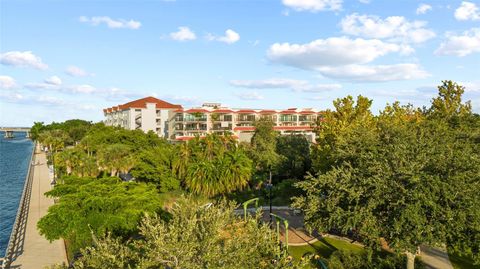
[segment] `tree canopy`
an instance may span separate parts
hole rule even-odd
[[[141,239],[124,241],[111,237],[95,239],[95,245],[82,251],[83,255],[75,264],[75,268],[219,268],[304,268],[300,261],[293,261],[284,251],[280,249],[273,231],[265,224],[258,223],[259,216],[249,217],[245,221],[234,213],[235,205],[227,202],[207,203],[194,199],[180,198],[170,210],[171,219],[166,220],[152,214],[148,215],[142,220],[140,228]]]
[[[336,106],[336,110],[327,112],[325,121],[320,124],[317,155],[315,167],[317,174],[298,184],[307,194],[296,198],[294,205],[305,210],[305,222],[309,227],[325,232],[336,230],[344,234],[354,233],[366,244],[373,247],[378,246],[380,238],[384,239],[393,250],[414,254],[420,244],[443,245],[472,255],[480,262],[479,246],[480,236],[480,145],[478,139],[479,118],[466,109],[467,105],[444,98],[444,88],[440,87],[439,97],[434,99],[430,109],[424,112],[396,104],[386,107],[378,117],[373,117],[367,108],[357,109],[358,103],[369,104],[365,101],[358,102],[354,110],[349,98],[336,101],[349,105]],[[436,117],[445,113],[456,118],[454,126],[444,117]],[[448,87],[454,83],[443,82]]]
[[[117,178],[81,178],[72,176],[63,178],[63,183],[55,186],[53,190],[45,194],[59,201],[48,208],[48,214],[40,219],[37,226],[41,234],[49,240],[54,240],[62,238],[67,239],[75,250],[88,246],[92,243],[91,233],[102,236],[108,232],[118,236],[129,236],[137,232],[139,222],[145,212],[162,212],[163,200],[154,187],[144,183],[122,182]]]

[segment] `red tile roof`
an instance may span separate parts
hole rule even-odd
[[[280,112],[282,114],[294,114],[298,113],[294,110],[285,110]]]
[[[241,109],[243,110],[238,110],[237,113],[241,113],[246,114],[257,113],[253,110],[249,109]]]
[[[260,113],[263,114],[273,114],[278,113],[274,110],[261,110]]]
[[[185,111],[187,113],[208,113],[209,111],[205,109],[190,109]]]
[[[291,130],[296,130],[300,131],[302,130],[307,131],[312,130],[312,127],[308,126],[273,126],[274,130],[280,130],[284,131]]]
[[[314,111],[301,111],[300,114],[316,114],[316,112]]]
[[[148,103],[152,103],[156,105],[156,108],[165,109],[182,109],[182,106],[169,103],[165,101],[149,96],[151,97],[147,97],[132,101],[118,106],[110,108],[107,108],[108,113],[109,112],[117,110],[123,110],[131,108],[146,108],[146,104]]]
[[[235,111],[228,109],[217,109],[212,112],[219,113],[232,113]]]
[[[233,130],[236,131],[254,131],[255,129],[255,127],[251,126],[237,126],[236,128],[235,126]]]
[[[183,106],[169,103],[165,101],[149,96],[151,97],[147,97],[136,100],[123,104],[122,106],[126,108],[146,108],[146,104],[149,103],[154,103],[156,104],[156,108],[177,109],[183,108],[181,107]]]

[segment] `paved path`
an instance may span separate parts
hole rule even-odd
[[[426,246],[421,246],[421,252],[420,256],[422,261],[426,266],[427,268],[438,269],[453,269],[453,267],[449,259],[448,255],[449,254],[444,251],[439,249]]]
[[[58,263],[67,262],[65,248],[63,240],[57,240],[51,243],[40,235],[36,227],[38,220],[47,213],[48,207],[53,205],[53,200],[43,195],[51,189],[49,172],[46,160],[46,155],[37,148],[34,156],[36,165],[33,170],[33,180],[30,195],[30,200],[28,213],[26,221],[25,231],[17,244],[16,253],[16,258],[12,263],[10,268],[34,269],[40,269],[46,266]]]
[[[291,208],[285,207],[273,207],[273,212],[289,221],[289,246],[295,246],[310,245],[317,241],[320,235],[314,233],[313,235],[308,233],[305,229],[303,223],[303,216],[300,214],[295,214]],[[427,268],[432,269],[453,269],[453,267],[446,252],[437,248],[434,248],[422,245],[420,255],[421,259]],[[265,222],[269,221],[268,207],[262,207],[263,211],[263,219]],[[327,237],[333,237],[339,240],[343,240],[347,242],[352,243],[351,239],[326,234]],[[285,236],[283,225],[280,234],[281,240],[284,241]],[[357,243],[356,244],[363,247],[361,244]],[[249,211],[254,212],[251,208]]]

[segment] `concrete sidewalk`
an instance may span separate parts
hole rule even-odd
[[[24,235],[16,244],[16,257],[9,268],[36,269],[40,269],[53,264],[67,262],[65,247],[63,240],[57,240],[51,243],[39,234],[36,226],[39,219],[47,213],[49,207],[54,204],[53,199],[48,198],[43,194],[51,189],[51,179],[49,175],[49,171],[47,165],[46,154],[37,147],[34,158],[33,180],[30,195],[30,200],[28,214],[26,220]]]

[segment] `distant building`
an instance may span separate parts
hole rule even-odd
[[[283,134],[301,134],[306,136],[308,140],[313,142],[315,138],[312,126],[322,114],[321,112],[310,108],[306,109],[291,108],[284,110],[250,109],[235,109],[222,106],[218,103],[206,103],[199,107],[185,109],[179,105],[174,105],[152,97],[148,97],[111,108],[104,109],[105,125],[120,126],[127,129],[140,129],[146,132],[150,130],[170,140],[182,141],[189,140],[197,136],[204,136],[209,133],[222,133],[227,132],[231,133],[241,141],[250,141],[255,129],[253,122],[263,117],[271,118],[275,125],[274,129]]]
[[[145,132],[151,131],[155,132],[159,136],[168,138],[171,134],[169,132],[169,121],[174,110],[182,109],[182,105],[177,105],[166,102],[153,97],[147,97],[103,110],[105,117],[104,123],[109,126],[118,126],[126,129],[133,130],[139,129]]]

